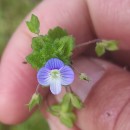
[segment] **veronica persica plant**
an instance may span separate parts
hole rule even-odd
[[[72,81],[73,83],[75,76],[74,71],[75,69],[79,76],[80,81],[81,80],[86,80],[83,82],[87,81],[92,82],[93,79],[90,80],[89,76],[84,73],[80,72],[72,63],[72,60],[73,50],[79,47],[81,47],[92,43],[96,43],[96,47],[95,49],[97,56],[102,56],[105,52],[106,51],[114,51],[118,49],[117,42],[114,40],[104,40],[98,39],[77,45],[74,44],[75,40],[73,36],[68,34],[66,30],[65,30],[60,27],[55,27],[54,29],[50,29],[46,35],[41,35],[40,32],[40,23],[37,17],[38,16],[32,15],[31,20],[27,22],[26,22],[28,27],[30,31],[36,35],[36,36],[32,38],[32,51],[26,58],[27,63],[31,64],[32,67],[37,70],[37,78],[38,84],[36,90],[27,106],[28,106],[30,111],[31,110],[36,106],[43,102],[42,98],[43,99],[48,103],[47,96],[46,98],[42,97],[42,96],[39,91],[39,87],[50,87],[50,90],[53,95],[57,95],[61,92],[63,85],[66,89],[66,93],[61,100],[61,102],[56,104],[51,105],[48,105],[48,111],[53,115],[58,117],[62,124],[66,125],[68,127],[73,127],[74,123],[75,123],[76,119],[75,109],[82,109],[83,105],[85,107],[80,99],[80,97],[74,93],[72,88],[71,87]]]

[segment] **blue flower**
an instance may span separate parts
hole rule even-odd
[[[40,85],[45,86],[50,86],[50,91],[55,95],[60,93],[61,91],[62,86],[66,86],[71,84],[73,82],[74,78],[74,73],[70,66],[65,65],[62,61],[57,58],[50,58],[52,59],[48,60],[44,67],[43,67],[38,71],[37,76],[38,81]]]

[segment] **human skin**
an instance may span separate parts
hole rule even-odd
[[[35,14],[39,17],[41,25],[40,29],[42,34],[47,33],[48,29],[56,26],[60,26],[68,30],[70,34],[74,35],[76,39],[76,43],[78,44],[94,39],[98,38],[105,39],[117,39],[120,43],[119,47],[121,47],[119,51],[109,55],[109,59],[113,59],[118,64],[114,66],[112,63],[94,58],[88,58],[87,55],[79,55],[79,53],[87,51],[87,46],[85,51],[81,49],[75,57],[75,62],[76,66],[86,73],[88,73],[92,79],[91,83],[82,82],[77,79],[73,85],[74,92],[78,94],[84,102],[85,106],[82,110],[76,112],[78,117],[75,127],[69,130],[129,130],[130,128],[129,119],[130,121],[130,101],[129,103],[130,95],[130,75],[128,71],[121,68],[117,66],[120,64],[126,66],[129,68],[130,64],[129,58],[130,40],[130,10],[129,6],[130,4],[130,0],[108,0],[110,1],[102,0],[59,0],[45,0],[38,5],[30,14],[25,20],[29,19],[31,14]],[[36,75],[36,71],[32,69],[30,65],[26,65],[22,64],[26,57],[31,51],[31,41],[32,35],[27,28],[24,20],[18,28],[10,40],[5,50],[0,63],[0,121],[7,124],[15,124],[25,120],[29,117],[31,113],[29,113],[28,108],[25,106],[29,101],[36,88],[37,82]],[[67,130],[69,129],[61,124],[57,118],[45,112],[45,105],[43,105],[42,112],[46,117],[50,125],[52,130]],[[43,90],[43,96],[47,96],[48,90]],[[53,98],[51,94],[47,99],[51,102]],[[56,96],[56,100],[60,100],[61,94],[60,96]]]

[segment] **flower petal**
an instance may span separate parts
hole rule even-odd
[[[45,65],[45,67],[51,70],[54,69],[59,69],[63,67],[64,65],[64,63],[60,60],[57,58],[51,58],[50,61],[49,59]]]
[[[61,80],[59,79],[52,79],[50,83],[50,88],[51,92],[55,95],[59,94],[61,91]]]
[[[60,70],[61,76],[61,84],[64,85],[68,85],[72,83],[74,79],[74,73],[71,67],[67,66],[65,66]]]
[[[40,84],[44,86],[49,86],[50,84],[50,70],[44,67],[40,69],[37,74],[37,79],[39,83]]]

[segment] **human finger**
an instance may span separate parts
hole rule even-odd
[[[124,130],[124,129],[128,130],[130,129],[129,120],[130,119],[129,112],[129,102],[130,94],[129,96],[130,90],[130,74],[125,70],[109,63],[109,62],[104,61],[96,59],[83,57],[80,57],[75,60],[75,65],[79,68],[81,72],[84,72],[88,74],[91,79],[92,80],[88,83],[83,81],[80,81],[77,77],[76,80],[72,86],[72,90],[81,98],[84,103],[84,108],[76,111],[77,117],[77,121],[72,129],[73,130],[87,130],[85,129],[94,130]],[[50,114],[46,112],[46,118],[48,121],[50,125],[53,130],[61,129],[70,130],[66,127],[61,123],[60,123],[59,119]],[[51,96],[48,98],[50,103],[55,103],[60,101],[63,95],[63,94],[56,96],[56,101],[54,101],[54,98]],[[45,109],[43,108],[42,110],[45,116]]]
[[[0,121],[8,124],[12,124],[17,123],[23,120],[29,116],[30,114],[26,105],[29,101],[36,88],[37,81],[36,80],[36,71],[33,70],[30,65],[25,65],[21,63],[25,60],[25,58],[31,51],[31,44],[30,46],[32,35],[28,30],[25,24],[26,20],[30,18],[30,14],[23,22],[19,27],[12,37],[3,55],[0,66],[0,117]],[[70,34],[74,35],[76,37],[76,41],[79,42],[83,42],[92,38],[93,38],[93,34],[91,33],[91,29],[89,25],[89,17],[85,3],[83,0],[73,0],[64,2],[64,0],[46,0],[48,1],[43,1],[38,7],[31,12],[39,17],[41,25],[41,33],[44,34],[48,31],[48,29],[56,26],[60,26],[68,30]],[[75,16],[79,15],[77,20]]]

